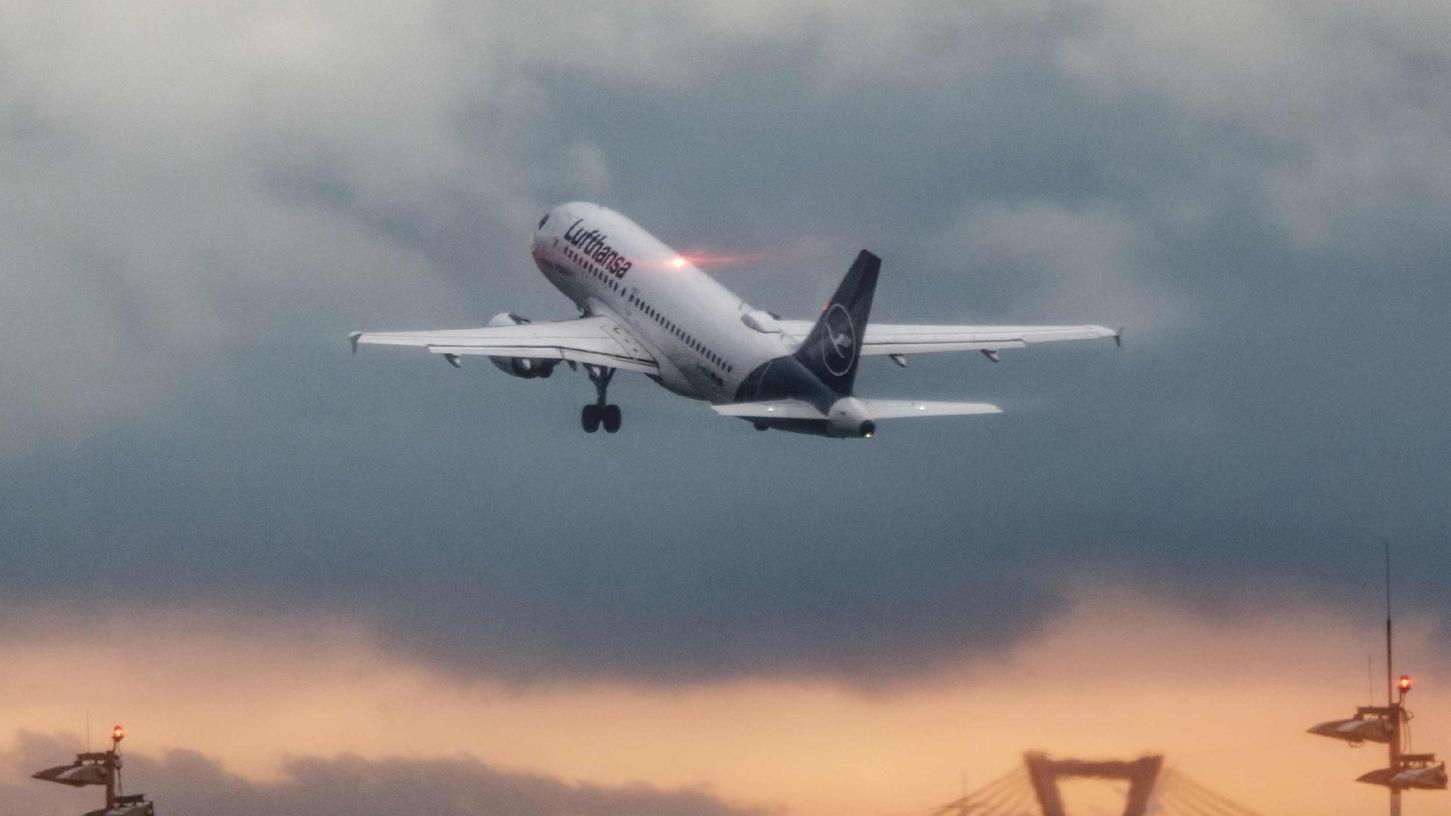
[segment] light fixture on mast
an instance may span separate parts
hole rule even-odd
[[[1435,753],[1408,753],[1409,742],[1405,726],[1411,716],[1406,707],[1406,697],[1413,685],[1411,675],[1403,674],[1393,681],[1393,643],[1391,591],[1390,552],[1387,542],[1385,559],[1386,571],[1386,706],[1359,706],[1353,719],[1327,721],[1307,729],[1311,733],[1344,741],[1355,747],[1370,741],[1388,744],[1388,766],[1362,775],[1356,781],[1384,786],[1389,789],[1390,816],[1401,816],[1401,793],[1406,790],[1446,790],[1448,786],[1446,762],[1437,760]]]

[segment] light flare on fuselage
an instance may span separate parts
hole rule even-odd
[[[705,250],[687,251],[681,255],[681,260],[699,268],[722,267],[741,264],[761,263],[771,258],[771,253],[764,251],[751,251],[732,253],[722,253]]]
[[[687,264],[699,269],[714,271],[733,268],[758,269],[771,272],[773,267],[791,269],[813,265],[831,257],[839,249],[838,242],[818,236],[806,236],[775,246],[763,248],[734,250],[703,247],[694,248],[681,252],[679,256],[685,263],[671,268],[683,268]]]

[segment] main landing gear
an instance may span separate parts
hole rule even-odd
[[[621,411],[618,405],[607,403],[606,394],[608,386],[615,373],[616,369],[585,365],[586,372],[597,391],[597,403],[584,406],[581,415],[581,422],[584,432],[595,433],[602,425],[607,433],[616,433],[621,427],[622,418]]]
[[[622,417],[619,405],[609,404],[602,406],[591,404],[583,407],[581,416],[582,428],[589,433],[595,433],[602,424],[606,433],[615,433],[620,429]]]

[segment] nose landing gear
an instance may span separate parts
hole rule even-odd
[[[581,426],[586,433],[594,433],[603,425],[605,432],[613,434],[619,431],[622,423],[622,414],[618,405],[607,403],[607,389],[615,373],[616,369],[585,365],[586,372],[597,391],[597,403],[584,406],[581,413]]]

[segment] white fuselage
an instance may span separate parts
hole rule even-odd
[[[596,204],[573,202],[558,206],[547,215],[533,236],[532,255],[543,275],[586,314],[607,316],[628,327],[660,364],[659,384],[683,396],[719,403],[734,402],[740,382],[758,366],[794,351],[794,341],[777,332],[760,331],[742,321],[752,307],[626,216]]]

